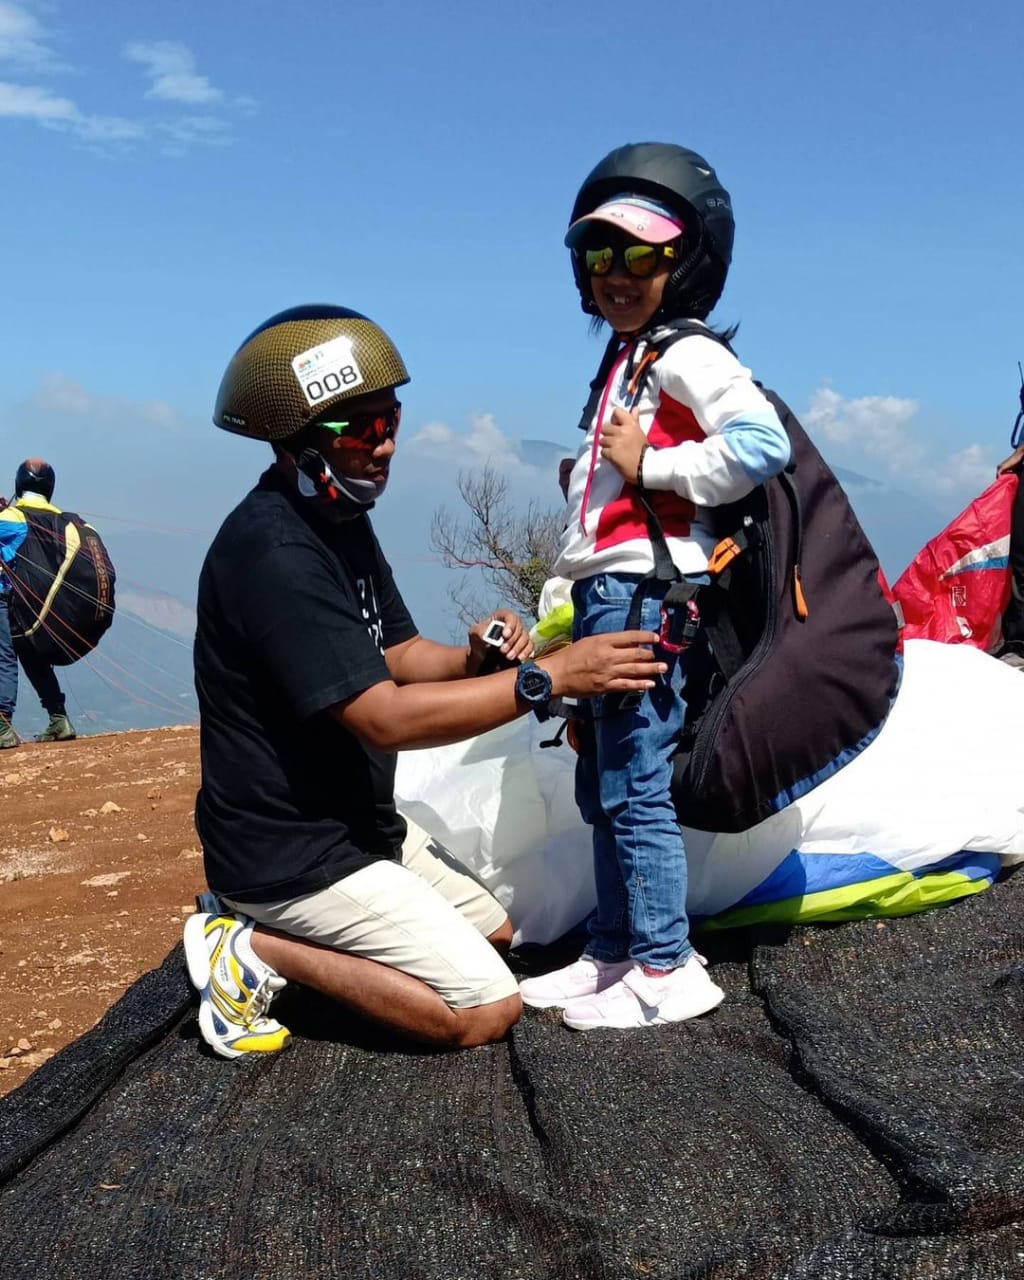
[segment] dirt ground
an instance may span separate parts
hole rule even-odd
[[[192,725],[156,730],[84,737],[68,743],[28,744],[0,754],[0,1077],[0,1095],[11,1092],[45,1059],[89,1029],[139,975],[160,964],[181,934],[183,924],[203,886],[202,859],[192,817],[198,778],[198,729]]]

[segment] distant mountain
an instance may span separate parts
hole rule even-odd
[[[534,440],[521,440],[518,447],[518,455],[525,464],[543,470],[549,470],[554,484],[557,480],[558,465],[562,458],[575,456],[578,446],[556,444],[548,441]],[[557,488],[554,492],[557,500]]]
[[[164,594],[192,607],[195,601],[199,572],[214,531],[165,532],[147,529],[126,531],[116,526],[108,528],[98,518],[94,522],[101,532],[117,570],[117,590],[120,599],[122,592],[137,591],[145,595]]]
[[[81,732],[102,732],[194,722],[198,716],[193,684],[191,648],[195,624],[194,603],[199,572],[212,532],[108,529],[96,518],[117,569],[117,612],[110,630],[94,653],[58,674],[68,695],[68,712]],[[896,578],[922,546],[952,518],[925,501],[855,472],[834,468],[891,581]],[[455,611],[446,598],[455,576],[427,554],[426,533],[409,531],[407,503],[382,504],[374,518],[386,552],[392,557],[399,585],[426,635],[445,640],[451,631]],[[548,441],[521,441],[517,454],[525,465],[551,474],[551,507],[559,501],[555,480],[559,459],[570,455],[571,448]],[[15,724],[27,736],[41,729],[46,720],[30,687],[22,678]]]
[[[837,466],[833,470],[848,496],[856,514],[875,549],[884,571],[891,582],[895,581],[925,543],[943,528],[956,513],[944,512],[924,499],[910,495],[899,489]]]

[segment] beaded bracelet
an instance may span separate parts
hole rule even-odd
[[[650,446],[648,443],[643,443],[638,460],[636,476],[636,484],[642,490],[644,489],[643,474],[643,466],[644,458]]]

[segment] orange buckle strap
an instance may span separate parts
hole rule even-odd
[[[648,367],[658,359],[659,353],[656,351],[648,350],[643,357],[630,382],[628,388],[628,395],[632,397],[635,395],[641,380]]]
[[[742,553],[742,549],[733,538],[728,537],[723,539],[716,545],[709,560],[708,568],[711,573],[718,575],[725,571],[732,562]]]

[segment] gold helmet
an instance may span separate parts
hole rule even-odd
[[[406,384],[410,379],[401,356],[384,330],[356,311],[329,305],[304,305],[274,315],[246,338],[231,360],[221,382],[212,419],[217,426],[237,434],[265,441],[283,440],[298,433],[339,401]]]

